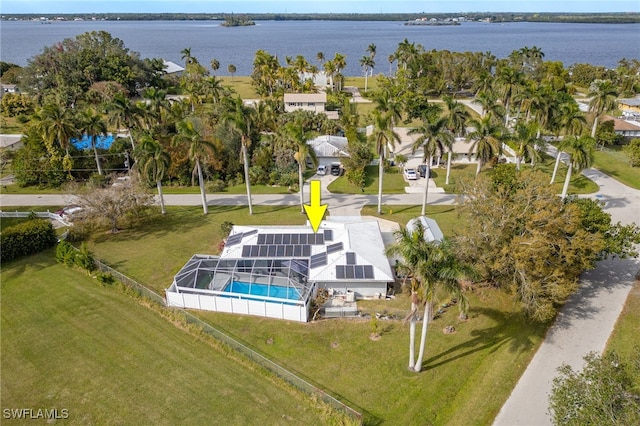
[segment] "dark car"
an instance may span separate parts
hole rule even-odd
[[[420,164],[417,168],[420,177],[426,177],[426,172],[427,168],[426,164]],[[431,168],[429,171],[430,172],[429,175],[430,178],[433,177],[433,172]]]
[[[332,176],[340,176],[343,174],[343,170],[340,163],[332,163],[330,167],[330,172]]]

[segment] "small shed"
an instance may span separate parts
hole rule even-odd
[[[412,219],[407,223],[406,227],[408,231],[413,232],[417,229],[418,224],[421,224],[424,231],[424,236],[425,240],[429,242],[436,241],[442,241],[444,238],[444,236],[438,225],[436,221],[426,216],[419,216],[419,217]]]

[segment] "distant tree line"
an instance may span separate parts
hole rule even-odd
[[[322,20],[345,21],[406,21],[424,17],[442,19],[463,16],[469,20],[481,20],[488,19],[493,22],[553,22],[576,23],[640,23],[640,13],[490,13],[482,13],[478,12],[468,13],[432,13],[418,12],[416,13],[251,13],[251,19],[256,20]],[[222,13],[101,13],[91,14],[85,13],[63,14],[6,14],[2,15],[3,20],[11,19],[26,20],[43,18],[54,19],[61,17],[70,20],[77,18],[89,20],[94,19],[118,20],[225,20],[227,14]]]

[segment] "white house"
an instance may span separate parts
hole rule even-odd
[[[381,232],[377,221],[365,221],[358,217],[334,217],[322,222],[317,233],[313,233],[310,226],[234,226],[220,256],[194,255],[175,277],[171,287],[166,290],[167,305],[172,306],[245,314],[306,322],[309,318],[309,307],[318,290],[323,288],[333,295],[343,295],[348,302],[356,299],[384,297],[387,291],[387,284],[395,280],[388,259],[385,254]]]
[[[164,66],[164,70],[166,74],[170,75],[174,74],[181,77],[183,70],[184,72],[185,68],[171,61],[169,61],[163,60]]]
[[[346,156],[348,155],[347,151],[348,141],[346,137],[327,135],[321,135],[307,142],[313,148],[318,159],[318,164],[328,166],[332,163],[339,161],[341,156]]]
[[[285,112],[291,112],[299,110],[311,111],[317,113],[324,113],[327,100],[326,93],[285,93],[284,96]]]

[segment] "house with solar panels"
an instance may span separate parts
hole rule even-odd
[[[328,294],[353,303],[356,299],[385,297],[387,290],[387,285],[395,280],[385,250],[378,222],[363,220],[359,217],[334,218],[322,222],[317,233],[313,232],[310,226],[234,226],[220,256],[194,255],[176,275],[170,288],[166,290],[167,305],[171,306],[268,317],[305,322],[309,320],[311,302],[320,289],[326,289]]]

